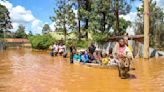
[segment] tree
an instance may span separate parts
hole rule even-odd
[[[91,5],[92,9],[91,7],[90,22],[90,29],[96,31],[94,32],[108,33],[111,27],[112,27],[114,16],[112,12],[110,12],[111,4],[109,1],[105,0],[97,0]]]
[[[56,40],[49,34],[45,34],[43,35],[39,35],[29,36],[29,38],[28,38],[32,46],[32,48],[41,50],[45,50],[49,48],[50,46],[54,44],[55,41],[56,43]]]
[[[0,4],[0,37],[4,37],[5,35],[6,34],[2,32],[4,32],[5,29],[5,31],[9,29],[12,29],[11,20],[10,18],[8,9],[4,6]]]
[[[33,34],[31,30],[29,32],[30,37],[31,36],[33,35]]]
[[[164,23],[161,23],[160,30],[158,34],[159,34],[158,45],[159,43],[159,48],[163,48],[164,46],[164,40],[163,42],[164,36],[163,37],[164,33]]]
[[[48,24],[46,24],[43,26],[42,33],[45,34],[46,34],[50,32],[51,30]]]
[[[86,40],[88,40],[88,33],[89,29],[88,31],[89,25],[89,12],[91,12],[91,7],[92,1],[90,0],[82,0],[84,5],[82,7],[80,11],[81,12],[83,17],[82,18],[85,22],[85,26],[84,27],[86,33],[85,37],[86,35]],[[83,16],[83,15],[84,15],[85,16]]]
[[[25,32],[25,26],[21,25],[19,25],[17,31],[15,33],[15,37],[18,38],[26,38],[27,36]]]
[[[75,7],[76,11],[77,9],[77,16],[78,14],[77,18],[78,22],[77,25],[77,29],[79,31],[74,33],[78,34],[78,40],[81,40],[81,11],[80,13],[81,5],[81,1],[83,0],[71,0],[72,6]]]
[[[74,9],[78,10],[78,32],[77,30],[79,41],[82,36],[81,33],[85,34],[86,39],[88,39],[88,33],[89,31],[92,32],[110,35],[114,33],[110,33],[110,29],[114,29],[117,34],[118,35],[119,35],[124,32],[127,27],[130,23],[130,22],[122,18],[120,20],[119,15],[124,15],[128,13],[129,13],[131,6],[130,8],[130,3],[127,2],[129,1],[124,0],[59,0],[57,6],[58,4],[58,8],[56,9],[55,10],[56,14],[57,15],[52,18],[51,19],[55,21],[58,26],[56,26],[57,28],[64,31],[65,34],[65,36],[68,30],[66,30],[66,24],[68,27],[67,23],[72,24],[73,22],[74,21],[70,22],[69,18],[70,18],[70,15],[74,15],[74,12],[69,12],[68,14],[68,11]],[[82,27],[84,31],[82,32],[81,29]],[[76,8],[74,8],[71,6],[76,6]],[[72,26],[72,28],[77,28],[73,26]],[[67,1],[67,5],[65,2]],[[117,14],[117,18],[116,16]],[[67,17],[68,15],[69,17]],[[75,18],[74,16],[73,18]]]
[[[161,34],[163,29],[162,30],[162,25],[164,22],[163,17],[164,19],[164,14],[163,9],[157,6],[156,1],[150,0],[149,5],[150,3],[150,16],[151,16],[149,20],[150,20],[150,27],[149,31],[150,29],[150,35],[149,33],[150,37],[150,46],[157,48],[158,47],[160,43],[159,44],[160,34]],[[144,27],[143,22],[144,24],[143,19],[144,10],[144,6],[142,3],[141,7],[138,7],[137,10],[138,10],[136,23],[137,27],[137,32],[135,33],[139,34],[143,34],[144,33],[143,29]]]
[[[126,21],[125,19],[121,18],[119,18],[119,15],[124,15],[130,12],[130,3],[126,3],[128,2],[124,0],[95,0],[95,2],[92,2],[91,7],[91,13],[89,15],[90,21],[89,26],[90,24],[90,29],[95,31],[99,31],[99,32],[111,34],[112,33],[108,31],[111,29],[114,29],[115,35],[120,35],[125,32],[126,28],[131,24],[130,21]]]
[[[128,1],[128,0],[111,0],[111,5],[112,7],[110,12],[114,12],[115,18],[115,22],[116,26],[114,27],[115,33],[116,35],[120,35],[121,31],[120,33],[121,29],[120,31],[120,22],[119,15],[125,15],[130,12],[131,6],[131,4],[130,6],[131,1],[134,1],[134,0],[130,0],[130,1],[130,2],[129,4]]]
[[[82,26],[84,26],[83,31],[84,29],[83,34],[85,31],[85,35],[86,39],[88,39],[88,35],[89,21],[89,15],[90,13],[88,12],[91,12],[91,8],[92,0],[71,0],[75,6],[75,9],[79,10],[78,11],[78,37],[80,41],[82,36],[81,33],[82,33],[81,30]]]
[[[52,21],[56,23],[56,29],[59,30],[59,29],[63,31],[64,35],[64,39],[66,42],[66,38],[68,31],[73,30],[75,27],[74,28],[75,24],[75,13],[73,12],[72,5],[70,2],[70,0],[58,0],[57,3],[58,1],[57,6],[58,7],[54,10],[56,15],[52,17],[51,18]]]

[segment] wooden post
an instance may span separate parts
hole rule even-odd
[[[149,59],[149,0],[144,0],[144,57],[145,59]]]

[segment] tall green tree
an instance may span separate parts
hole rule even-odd
[[[78,40],[81,40],[82,35],[81,34],[81,18],[82,16],[80,10],[82,5],[82,1],[84,0],[71,0],[73,6],[76,11],[77,9],[77,18],[78,22],[77,20],[78,24],[77,22],[77,29],[79,31],[74,33],[78,34]]]
[[[4,33],[2,32],[9,30],[7,29],[12,29],[11,20],[10,18],[8,9],[4,6],[0,4],[0,37],[4,37]]]
[[[108,33],[111,27],[112,27],[114,16],[112,12],[110,12],[111,4],[112,3],[106,0],[95,0],[95,1],[91,6],[92,8],[90,16],[90,29],[96,31],[94,32]]]
[[[75,27],[74,28],[75,24],[75,13],[73,12],[72,3],[71,5],[70,0],[58,0],[57,3],[57,8],[55,8],[55,16],[51,17],[51,20],[56,23],[56,29],[62,31],[63,31],[64,35],[64,39],[66,42],[66,38],[68,31],[73,30]]]
[[[89,14],[90,16],[90,24],[89,22],[91,30],[98,31],[104,34],[108,33],[110,34],[112,33],[108,30],[112,29],[116,30],[112,34],[119,35],[120,35],[125,32],[126,28],[131,24],[130,21],[126,21],[125,19],[121,18],[119,18],[119,15],[125,15],[130,12],[130,1],[128,4],[127,1],[123,0],[94,0],[96,1],[91,4],[91,13]]]
[[[17,31],[15,33],[15,38],[27,38],[27,36],[25,32],[25,26],[21,25],[19,25]]]
[[[42,33],[45,34],[46,34],[50,32],[51,30],[48,24],[46,24],[43,26]]]
[[[91,1],[93,0],[81,0],[83,1],[82,4],[82,8],[80,10],[82,17],[83,15],[82,19],[84,20],[85,24],[84,29],[86,33],[85,36],[86,36],[86,40],[88,40],[88,33],[89,29],[88,31],[89,27],[89,22],[90,16],[89,15],[91,11],[91,6],[93,2]]]
[[[83,36],[87,37],[85,38],[88,39],[88,35],[89,21],[89,15],[90,13],[88,12],[91,12],[91,5],[93,1],[91,0],[71,0],[75,6],[75,8],[78,12],[78,26],[77,24],[78,28],[78,37],[80,41],[82,36],[85,37]],[[83,31],[81,33],[81,27]],[[86,35],[82,35],[83,34],[84,34]]]
[[[131,2],[135,0],[110,0],[111,2],[111,7],[112,7],[110,12],[114,12],[115,18],[115,27],[114,28],[116,36],[117,35],[121,35],[121,31],[122,31],[120,28],[120,20],[119,15],[125,15],[130,12],[131,6]]]
[[[152,0],[150,0],[150,15],[149,13],[150,17],[150,46],[157,48],[160,44],[159,38],[160,40],[160,34],[162,34],[163,30],[164,30],[162,26],[163,26],[164,20],[164,13],[162,8],[158,7],[156,1]],[[144,19],[143,21],[144,17],[144,5],[142,0],[142,4],[140,8],[139,6],[137,9],[138,10],[136,23],[137,27],[137,32],[135,33],[139,34],[143,34],[144,33],[143,28],[144,30]]]

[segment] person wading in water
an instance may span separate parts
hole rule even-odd
[[[124,79],[128,77],[128,72],[130,68],[130,63],[132,59],[133,56],[131,51],[127,46],[125,43],[123,38],[122,37],[119,41],[119,42],[115,50],[114,55],[115,58],[118,63],[119,72],[119,76]]]
[[[70,63],[73,64],[73,57],[76,52],[76,49],[74,45],[71,45],[70,48]]]
[[[94,55],[93,55],[96,49],[96,48],[92,42],[91,44],[88,48],[88,49],[90,56],[89,57],[90,61],[94,60]]]

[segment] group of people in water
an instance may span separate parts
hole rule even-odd
[[[110,48],[108,52],[109,53],[105,53],[100,50],[96,50],[96,48],[94,44],[92,42],[91,45],[85,50],[81,51],[77,51],[76,47],[74,45],[70,46],[69,50],[70,52],[70,62],[71,64],[75,62],[88,63],[95,63],[103,65],[116,65],[122,60],[126,57],[126,58],[133,59],[132,48],[133,47],[128,44],[128,37],[125,36],[124,38],[120,38],[118,42],[116,44],[114,48]],[[52,56],[56,56],[59,55],[64,57],[65,59],[67,56],[68,50],[67,50],[65,45],[62,43],[56,43],[58,44],[54,44],[52,50],[53,52],[51,54]]]
[[[114,48],[110,48],[108,52],[109,53],[105,53],[99,50],[96,50],[96,48],[92,42],[91,45],[85,50],[81,51],[77,51],[76,47],[74,45],[70,46],[69,50],[70,52],[70,63],[78,62],[85,63],[95,63],[103,65],[117,65],[119,61],[123,60],[123,58],[126,58],[124,57],[131,59],[133,58],[132,52],[132,48],[128,43],[128,37],[125,36],[124,38],[120,38],[118,42],[116,44]],[[58,55],[63,56],[65,59],[67,56],[68,50],[67,50],[65,45],[62,43],[56,43],[58,44],[54,44],[52,49],[53,51],[51,55],[53,56],[57,56]]]
[[[53,45],[52,49],[51,56],[55,56],[59,55],[64,57],[65,59],[67,55],[67,50],[65,44],[64,45],[61,41],[61,43],[57,43]]]
[[[120,38],[118,42],[118,44],[117,42],[114,48],[110,48],[108,52],[109,53],[104,53],[101,51],[96,50],[96,46],[95,48],[94,44],[91,44],[85,51],[81,51],[77,52],[75,46],[71,46],[70,49],[70,54],[71,52],[70,59],[70,63],[77,62],[75,61],[86,63],[95,63],[103,65],[117,65],[123,58],[127,58],[132,59],[133,57],[132,52],[132,48],[129,44],[128,46],[128,38],[126,37],[124,38]]]
[[[133,52],[132,46],[128,44],[128,38],[126,35],[124,38],[120,38],[116,43],[114,47],[115,48],[110,48],[107,53],[102,52],[101,50],[97,50],[95,45],[92,42],[90,45],[86,50],[77,51],[76,47],[73,45],[72,44],[69,48],[70,54],[70,63],[73,64],[75,62],[84,63],[82,64],[89,63],[94,63],[96,64],[108,66],[109,65],[114,65],[119,66],[119,76],[122,73],[123,77],[121,78],[125,78],[124,74],[127,74],[128,70],[129,71],[132,59],[133,59],[133,57],[132,50]],[[65,59],[67,56],[68,50],[67,50],[65,45],[62,43],[57,43],[59,44],[54,44],[52,48],[52,52],[51,54],[52,56],[56,56],[59,55],[64,57]],[[123,72],[121,72],[122,70]]]

